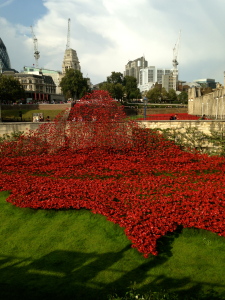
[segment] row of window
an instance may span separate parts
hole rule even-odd
[[[39,86],[27,85],[23,85],[23,87],[25,90],[29,90],[38,92],[42,92],[44,91],[43,87],[44,88],[43,86]],[[45,88],[45,92],[48,93],[56,93],[56,89],[53,87],[46,86]]]
[[[33,81],[30,79],[21,79],[21,81],[20,79],[21,83],[42,83],[43,81],[42,80],[38,80],[37,78],[37,80],[33,80]]]

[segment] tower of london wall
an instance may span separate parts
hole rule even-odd
[[[224,87],[220,87],[218,88],[214,91],[210,93],[201,96],[201,92],[200,88],[194,87],[193,87],[189,89],[188,94],[188,113],[194,115],[201,116],[205,114],[208,117],[214,119],[224,119],[225,117],[225,91]]]

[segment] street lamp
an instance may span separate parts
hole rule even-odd
[[[145,97],[143,98],[144,102],[144,120],[146,120],[147,104],[147,98]]]
[[[216,120],[218,117],[218,97],[215,99],[217,100],[216,107]]]
[[[127,101],[126,100],[127,95],[128,94],[124,93],[123,98],[123,102]]]

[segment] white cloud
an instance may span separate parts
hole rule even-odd
[[[14,0],[8,0],[4,1],[1,1],[0,4],[0,8],[10,5]]]
[[[150,65],[154,65],[158,67],[172,67],[173,49],[178,37],[179,32],[181,29],[181,43],[179,51],[179,61],[180,79],[189,81],[202,77],[214,78],[223,84],[223,72],[225,68],[225,57],[224,53],[225,43],[223,35],[224,21],[223,12],[225,8],[225,2],[221,0],[183,0],[122,0],[45,0],[43,3],[48,12],[36,21],[35,14],[33,28],[38,41],[40,55],[39,66],[53,69],[60,70],[67,41],[67,26],[68,18],[71,18],[70,46],[76,50],[81,64],[81,68],[84,75],[88,74],[94,84],[106,79],[112,71],[123,72],[128,61],[138,58],[144,54]],[[0,26],[5,29],[0,35],[8,50],[13,67],[19,70],[25,65],[30,65],[34,64],[33,51],[33,45],[30,28],[25,26],[22,21],[19,25],[11,24],[4,19],[0,17]]]

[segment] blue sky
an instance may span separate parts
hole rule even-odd
[[[89,76],[94,84],[103,81],[114,71],[123,73],[128,60],[133,60],[144,55],[149,65],[161,68],[172,68],[173,50],[181,30],[180,46],[178,51],[179,73],[179,79],[189,81],[202,78],[213,78],[224,85],[225,57],[224,17],[225,5],[225,0],[111,0],[0,0],[0,35],[7,48],[12,67],[20,71],[26,66],[32,66],[35,62],[33,55],[34,47],[31,32],[31,24],[38,41],[38,48],[40,52],[39,67],[47,68],[55,70],[61,70],[64,53],[66,48],[68,19],[71,18],[70,29],[70,47],[76,50],[84,76]]]
[[[43,0],[7,0],[9,1],[4,0],[0,0],[0,16],[6,18],[10,23],[15,24],[22,24],[25,26],[30,26],[39,19],[43,17],[47,12],[46,8],[43,4]]]

